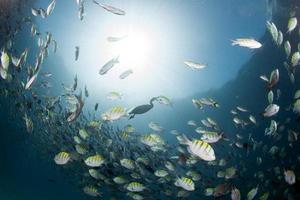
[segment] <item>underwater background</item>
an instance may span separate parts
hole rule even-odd
[[[19,56],[27,47],[29,54],[21,70],[10,64],[11,81],[0,79],[0,124],[0,199],[8,200],[61,199],[131,199],[126,184],[119,186],[111,180],[122,173],[131,181],[136,180],[143,183],[149,189],[139,193],[145,199],[231,199],[231,188],[239,188],[243,200],[252,188],[258,187],[257,200],[268,191],[270,199],[300,199],[299,188],[299,143],[296,136],[299,131],[299,113],[293,111],[295,92],[300,89],[298,63],[293,72],[294,80],[284,64],[287,60],[283,44],[279,47],[274,42],[266,26],[267,21],[274,22],[284,35],[283,43],[288,40],[292,47],[292,53],[299,51],[300,34],[299,24],[291,34],[286,33],[288,22],[292,15],[298,19],[300,14],[300,2],[296,0],[278,0],[170,1],[108,1],[102,2],[125,10],[127,15],[121,16],[108,12],[91,1],[84,1],[84,14],[82,20],[78,19],[80,7],[75,0],[57,0],[53,11],[49,17],[33,16],[31,8],[47,8],[51,1],[0,0],[1,16],[1,29],[0,46],[11,55]],[[176,130],[192,139],[201,137],[194,129],[202,125],[200,120],[210,117],[219,124],[217,132],[224,134],[224,138],[212,145],[218,162],[222,158],[226,160],[226,167],[200,160],[191,166],[185,163],[190,156],[185,145],[179,145],[178,138],[169,131]],[[112,122],[103,120],[102,113],[119,104],[127,109],[150,102],[151,97],[167,96],[172,102],[170,107],[154,101],[153,109],[130,120],[126,117]],[[280,111],[270,118],[263,117],[262,113],[268,105],[268,89],[265,82],[259,79],[262,74],[267,76],[278,67],[281,79],[273,89],[275,103],[280,106]],[[29,90],[25,90],[23,85],[33,76],[37,57],[42,49],[37,44],[39,38],[45,38],[49,31],[59,46],[54,54],[52,43],[47,54],[40,65],[41,72]],[[78,118],[71,122],[66,121],[69,115],[68,102],[62,100],[68,86],[74,84],[74,76],[78,77],[78,88],[72,93],[82,97],[84,101],[83,109]],[[130,170],[114,163],[125,157],[135,160],[141,154],[151,159],[151,167],[143,166],[142,178],[132,178]],[[154,132],[148,125],[153,120],[165,129],[157,132],[166,144],[163,150],[157,152],[140,143],[140,137]],[[183,193],[183,197],[177,197],[179,189],[174,184],[177,178],[184,176],[188,170],[196,170],[202,178],[195,182],[196,191]],[[84,161],[87,157],[97,153],[103,154],[107,161],[104,167],[99,167],[99,171],[107,177],[103,180],[95,180],[90,175]],[[129,41],[133,42],[135,38],[141,37],[137,43],[144,43],[150,47],[145,49],[139,44],[122,44],[118,46],[107,42],[107,37],[113,35],[121,36],[130,33],[134,35]],[[155,170],[164,168],[164,161],[171,161],[177,169],[170,173],[170,179],[160,183],[153,175]],[[254,38],[263,45],[258,49],[247,49],[230,45],[232,40],[245,37]],[[88,153],[81,155],[75,150],[73,137],[82,129],[86,129],[90,135],[86,141],[82,139]],[[234,124],[232,111],[238,106],[245,108],[249,111],[237,113],[248,122],[249,112],[256,118],[257,124]],[[205,107],[197,110],[191,99],[199,99],[209,97],[218,102],[219,107]],[[98,71],[107,61],[118,55],[120,63],[105,75],[101,76]],[[71,161],[63,166],[57,165],[53,158],[62,150],[71,153]],[[237,171],[233,179],[217,178],[217,172],[233,166]],[[205,190],[225,183],[230,189],[223,189],[220,196],[205,195]],[[198,71],[187,68],[183,62],[187,60],[195,60],[208,66]],[[97,187],[102,197],[95,197],[85,194],[83,187],[91,185]],[[265,135],[265,129],[269,127],[271,119],[278,123],[278,131],[272,136]],[[296,174],[295,184],[286,183],[283,171],[289,169]],[[110,91],[119,91],[124,95],[121,100],[109,101],[106,96]],[[125,137],[123,128],[130,123],[135,128],[134,132]],[[134,72],[125,79],[118,79],[119,74],[129,68]],[[29,134],[25,118],[29,116],[33,123],[33,131]],[[88,124],[92,121],[100,122],[101,126],[91,128]],[[75,60],[76,45],[80,47],[79,60]],[[197,127],[186,125],[190,119],[197,123]],[[52,72],[50,77],[41,77],[42,72]],[[32,35],[32,25],[36,26],[38,34]],[[273,146],[279,147],[275,153],[269,153]],[[167,189],[171,191],[171,196],[164,194]],[[109,152],[115,152],[115,161]],[[261,164],[257,164],[259,156],[262,160]],[[60,95],[59,103],[54,101]],[[244,139],[237,139],[237,133]],[[291,129],[296,134],[290,135]],[[96,102],[100,108],[95,109]],[[179,146],[186,151],[178,150]]]

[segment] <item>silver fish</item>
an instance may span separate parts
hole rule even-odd
[[[118,59],[119,57],[119,56],[110,60],[100,69],[99,74],[102,75],[106,74],[112,67],[114,67],[115,64],[119,63]]]

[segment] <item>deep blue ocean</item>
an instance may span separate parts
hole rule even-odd
[[[300,200],[300,147],[298,139],[300,126],[300,0],[141,0],[0,0],[0,200],[123,199],[249,199]],[[88,164],[86,159],[99,154],[102,160],[95,167]],[[63,164],[56,161],[67,157],[59,157],[61,152],[65,152],[69,157]],[[126,167],[123,159],[131,161],[134,168]],[[206,137],[210,134],[217,134],[210,137],[221,137],[216,141]],[[125,178],[124,183],[117,183],[115,177]],[[156,174],[162,169],[167,175],[160,177]],[[240,197],[232,197],[235,189],[240,192]],[[90,169],[96,170],[98,178],[93,177]],[[235,170],[232,176],[227,174],[230,168]],[[165,163],[171,163],[174,169],[167,168]],[[256,188],[257,192],[251,197],[251,190]],[[184,136],[188,138],[188,142],[181,142]],[[138,182],[137,189],[129,187]],[[195,178],[190,172],[197,174],[200,178]],[[208,156],[213,160],[205,160],[204,155]],[[141,159],[146,159],[149,163],[143,163]],[[234,41],[238,41],[239,45],[233,45]],[[185,187],[193,187],[190,191]]]

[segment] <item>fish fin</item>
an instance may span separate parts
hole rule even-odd
[[[189,144],[190,142],[190,141],[187,137],[187,136],[183,134],[180,138],[180,139],[177,138],[180,144]]]
[[[134,118],[135,114],[133,114],[129,116],[129,120],[133,118]]]

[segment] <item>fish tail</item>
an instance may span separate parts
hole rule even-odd
[[[232,46],[238,45],[237,41],[235,40],[231,40],[232,44]]]
[[[119,63],[119,54],[114,60],[116,63]]]

